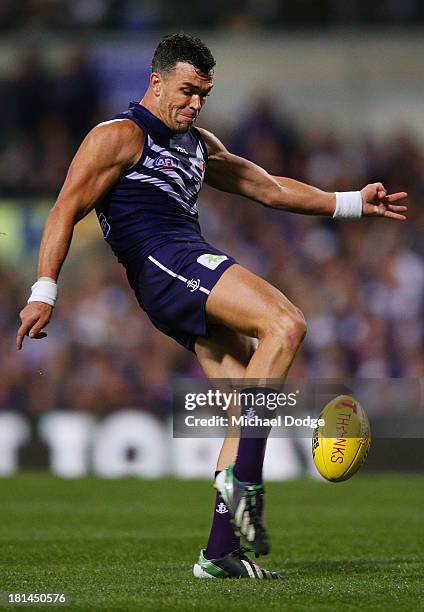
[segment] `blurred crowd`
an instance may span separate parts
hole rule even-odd
[[[83,50],[74,50],[68,54],[60,71],[50,71],[36,49],[17,58],[14,73],[0,81],[0,97],[2,104],[0,119],[0,197],[19,196],[54,196],[62,183],[71,157],[87,131],[101,118],[99,84],[94,70]]]
[[[257,28],[354,25],[379,23],[395,25],[424,22],[424,8],[420,0],[375,0],[371,3],[367,0],[350,0],[346,3],[335,0],[324,0],[288,2],[279,2],[275,0],[216,0],[212,3],[205,0],[184,0],[184,12],[178,3],[166,0],[84,0],[2,0],[0,4],[0,31],[32,31],[43,30],[77,32],[99,28],[105,30],[134,32],[192,27],[215,28],[226,30],[249,30]]]
[[[373,134],[357,134],[351,142],[320,126],[302,132],[301,117],[286,117],[279,107],[263,98],[232,128],[220,127],[220,133],[231,150],[260,164],[273,174],[290,176],[330,191],[355,189],[381,179],[391,192],[408,190],[410,210],[408,223],[377,219],[346,222],[281,213],[206,187],[200,197],[200,216],[205,237],[281,289],[306,315],[309,332],[292,369],[292,377],[321,378],[364,377],[424,377],[424,208],[424,149],[411,133],[395,130],[381,141]],[[61,279],[60,298],[45,340],[26,341],[20,354],[13,348],[19,313],[29,294],[28,278],[36,275],[33,253],[16,266],[0,260],[0,362],[0,409],[40,412],[50,409],[72,409],[103,413],[116,408],[139,406],[161,415],[168,415],[172,402],[172,383],[176,375],[201,376],[195,357],[154,329],[130,292],[124,273],[101,239],[99,229],[97,242],[89,243],[68,263]],[[15,80],[1,83],[9,111],[0,115],[0,197],[52,197],[59,188],[76,145],[90,126],[100,119],[102,111],[94,77],[79,53],[70,60],[67,80],[47,76],[33,58],[27,56]],[[92,102],[87,113],[87,95]]]

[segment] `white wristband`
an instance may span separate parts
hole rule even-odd
[[[336,207],[332,218],[360,218],[362,214],[362,197],[360,191],[353,192],[335,192],[336,198]]]
[[[41,277],[31,288],[31,295],[29,299],[28,298],[28,303],[36,301],[44,302],[52,306],[55,306],[58,291],[56,282],[52,279],[48,277]]]

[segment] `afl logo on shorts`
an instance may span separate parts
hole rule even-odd
[[[156,158],[155,159],[153,164],[155,168],[170,169],[177,168],[179,164],[177,159],[176,159],[172,157],[160,155]]]

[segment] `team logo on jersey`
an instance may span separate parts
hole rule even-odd
[[[197,262],[206,267],[212,270],[214,270],[224,261],[228,259],[228,257],[224,255],[207,254],[203,254],[197,258]]]
[[[153,164],[154,168],[171,169],[176,168],[180,165],[177,159],[169,156],[159,155],[161,156],[156,157]]]
[[[200,279],[189,279],[191,280],[187,280],[186,285],[187,283],[187,288],[189,288],[191,292],[193,292],[197,290],[199,288],[200,284]]]
[[[220,502],[217,507],[216,510],[217,513],[221,514],[228,513],[228,509],[224,502]]]

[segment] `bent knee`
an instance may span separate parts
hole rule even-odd
[[[296,348],[302,343],[307,331],[307,327],[305,318],[301,310],[295,307],[289,310],[285,305],[283,308],[277,307],[273,313],[264,321],[259,334],[260,337],[268,336],[273,337],[279,342],[291,348]]]
[[[302,334],[301,335],[301,340],[302,342],[305,337],[307,332],[307,324],[306,319],[302,311],[297,307],[295,307],[296,317],[297,317]]]

